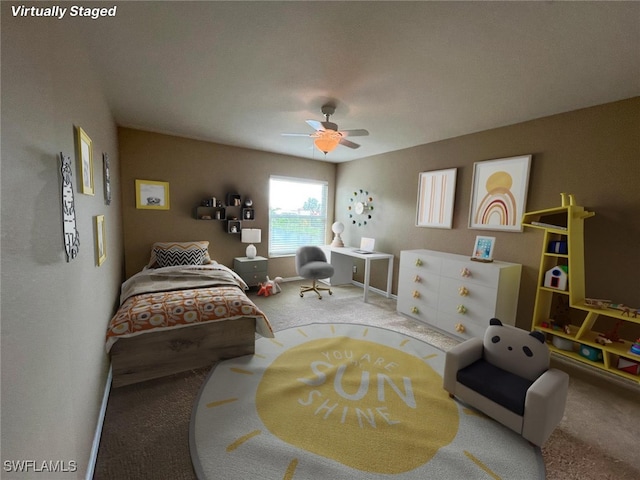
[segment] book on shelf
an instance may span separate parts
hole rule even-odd
[[[562,230],[566,231],[568,227],[543,222],[535,221],[531,222],[532,225],[537,226],[551,228],[559,230]]]

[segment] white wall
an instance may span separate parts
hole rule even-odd
[[[116,302],[122,277],[122,240],[117,131],[98,79],[94,75],[80,43],[66,38],[73,29],[73,23],[53,19],[12,17],[9,2],[2,2],[2,29],[1,264],[1,446],[1,478],[84,478],[86,472],[108,369],[108,359],[104,350],[104,334]],[[70,154],[77,169],[74,141],[74,125],[80,125],[93,140],[95,196],[84,195],[75,190],[77,223],[81,243],[78,257],[67,264],[64,248],[61,222],[59,152]],[[8,472],[5,461],[34,460],[41,469],[42,462],[76,462],[78,471],[58,474],[32,472],[27,475]],[[107,232],[107,260],[101,267],[96,266],[93,217],[100,214],[105,215]],[[103,193],[102,151],[110,155],[113,198],[111,206],[105,205]],[[74,181],[77,186],[78,174],[74,169]]]

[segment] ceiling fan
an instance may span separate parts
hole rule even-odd
[[[314,133],[307,134],[299,133],[283,133],[282,136],[303,136],[315,138],[314,145],[321,151],[326,154],[335,149],[339,144],[354,149],[359,148],[360,145],[351,141],[346,139],[346,137],[361,136],[366,136],[370,134],[366,129],[338,130],[338,125],[329,120],[330,116],[334,114],[335,110],[335,105],[327,104],[321,107],[322,114],[325,116],[325,121],[307,120],[305,122],[315,129]]]

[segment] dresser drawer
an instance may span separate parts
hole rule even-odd
[[[418,253],[410,251],[402,251],[400,257],[400,270],[415,268],[421,271],[429,271],[438,274],[441,268],[442,259],[440,258]]]
[[[467,261],[445,260],[442,265],[441,274],[444,277],[463,279],[468,282],[489,285],[496,285],[499,279],[499,268],[495,268],[494,264],[485,264],[478,262]]]

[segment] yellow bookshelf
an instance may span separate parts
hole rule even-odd
[[[596,214],[575,204],[573,196],[562,193],[562,206],[526,213],[523,218],[523,226],[543,231],[543,241],[532,325],[532,329],[545,333],[549,343],[549,348],[555,353],[640,383],[640,376],[618,369],[619,358],[640,362],[640,356],[629,352],[633,339],[622,339],[604,345],[598,342],[604,338],[597,328],[597,322],[600,317],[607,317],[615,320],[640,324],[640,318],[624,312],[607,308],[598,308],[585,302],[584,235],[584,221]],[[555,267],[566,267],[568,274],[567,289],[554,288],[550,286],[545,286],[545,274]],[[555,317],[562,300],[568,308],[567,315],[570,319],[566,329],[558,326]],[[602,360],[593,360],[579,353],[585,346],[602,352]],[[556,253],[550,251],[550,242],[566,242],[566,252]],[[564,344],[562,348],[555,346],[554,337]]]

